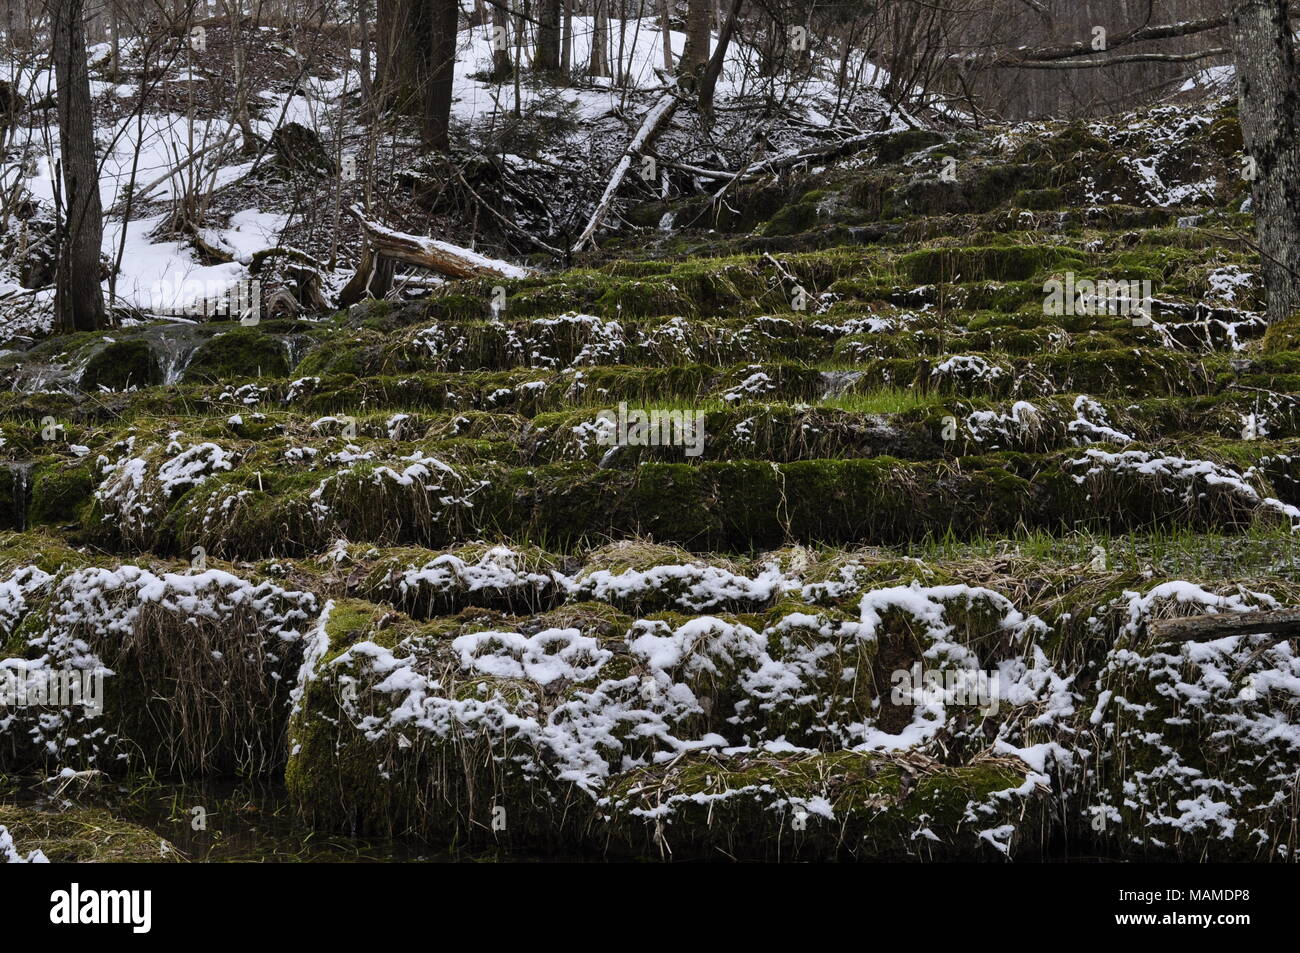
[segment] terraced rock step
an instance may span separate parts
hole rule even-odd
[[[8,526],[80,519],[79,538],[116,552],[189,553],[195,546],[221,557],[248,559],[315,552],[336,539],[438,546],[480,537],[544,541],[563,548],[598,538],[646,536],[699,548],[743,551],[793,540],[808,543],[884,543],[954,534],[959,537],[1037,527],[1052,529],[1079,523],[1119,530],[1157,520],[1186,527],[1247,526],[1257,522],[1300,523],[1300,487],[1294,441],[1249,443],[1220,462],[1182,455],[1178,448],[1112,451],[1095,447],[1047,453],[996,452],[974,456],[908,462],[892,458],[803,460],[789,463],[735,460],[689,464],[648,463],[622,470],[584,461],[514,468],[480,464],[453,465],[416,447],[367,449],[344,441],[332,453],[290,447],[270,454],[226,441],[191,443],[176,436],[165,446],[121,441],[109,456],[72,464],[54,460],[16,475],[9,489]]]
[[[1152,642],[1143,625],[1149,617],[1276,607],[1300,590],[1300,552],[1293,551],[1289,582],[1274,573],[1217,591],[1139,570],[1037,561],[920,560],[883,552],[785,550],[728,564],[645,543],[614,544],[570,557],[485,544],[447,553],[339,548],[306,562],[278,562],[238,571],[121,564],[46,545],[43,566],[27,564],[20,538],[4,557],[8,647],[31,675],[67,664],[106,675],[104,714],[87,720],[77,708],[16,709],[0,770],[18,771],[56,756],[85,770],[143,763],[201,775],[233,765],[256,771],[282,762],[293,802],[316,826],[462,842],[488,841],[533,849],[560,846],[630,854],[832,857],[1031,857],[1065,832],[1096,850],[1137,849],[1158,855],[1281,856],[1293,848],[1291,809],[1265,793],[1295,770],[1293,746],[1273,728],[1292,708],[1293,651],[1266,636],[1245,636],[1188,656]],[[1102,743],[1119,758],[1103,772],[1089,770]],[[259,704],[232,709],[220,684]],[[942,737],[942,756],[915,749]],[[912,683],[922,664],[940,680]],[[166,701],[149,697],[157,684],[171,685]]]

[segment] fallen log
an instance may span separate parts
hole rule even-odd
[[[453,278],[488,278],[521,279],[533,274],[532,270],[504,261],[490,258],[472,250],[432,238],[410,234],[391,229],[366,218],[360,207],[353,204],[348,211],[360,222],[366,243],[376,255],[407,264],[425,268]]]
[[[339,294],[338,304],[339,308],[347,308],[367,298],[384,298],[392,286],[394,267],[394,261],[377,257],[369,245],[365,245],[362,250],[360,262],[353,276]]]
[[[753,163],[736,173],[736,177],[743,175],[754,175],[780,170],[815,160],[836,158],[859,151],[876,140],[886,137],[897,131],[892,129],[864,133],[846,138],[787,151]]]
[[[1270,633],[1278,641],[1300,635],[1300,609],[1277,610],[1198,615],[1154,621],[1148,623],[1148,631],[1156,643],[1211,641],[1227,637]]]
[[[616,166],[601,198],[583,231],[571,248],[571,253],[578,253],[587,245],[607,213],[617,192],[631,167],[634,158],[653,142],[655,138],[674,113],[679,102],[675,90],[669,90],[660,97],[648,112],[641,126],[633,137]]]

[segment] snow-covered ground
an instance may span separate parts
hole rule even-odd
[[[202,241],[234,258],[230,263],[205,264],[191,243],[166,232],[166,207],[189,194],[220,193],[253,172],[255,161],[237,151],[241,138],[222,104],[209,103],[201,56],[193,69],[179,62],[166,78],[169,87],[191,82],[199,109],[190,115],[165,108],[148,109],[138,118],[128,106],[139,91],[138,81],[108,82],[92,77],[92,96],[113,119],[100,122],[96,130],[101,166],[101,200],[107,216],[102,245],[105,258],[118,264],[113,305],[153,313],[174,313],[249,275],[248,264],[256,252],[281,245],[294,216],[272,198],[252,205],[244,193],[239,206],[203,224]],[[462,30],[455,72],[453,123],[464,129],[496,122],[511,112],[543,109],[567,116],[615,157],[627,141],[621,130],[647,108],[652,95],[669,81],[663,67],[663,37],[657,22],[649,19],[610,22],[609,58],[615,72],[623,71],[625,83],[597,77],[571,87],[544,86],[525,72],[519,85],[483,81],[492,64],[491,26]],[[263,89],[255,93],[262,107],[251,127],[263,139],[290,121],[309,127],[330,145],[343,130],[345,156],[360,149],[355,107],[339,114],[360,88],[360,51],[351,50],[351,68],[307,70],[295,88]],[[820,74],[796,80],[757,80],[756,50],[734,41],[717,88],[718,103],[744,103],[767,93],[754,84],[764,82],[813,129],[833,124],[826,104],[839,103],[834,63],[821,64]],[[53,210],[59,153],[57,129],[43,125],[16,128],[8,158],[0,168],[0,183],[11,189],[18,180],[41,207]],[[14,274],[0,266],[0,305],[11,320],[27,320],[37,332],[49,322],[53,290],[25,291]],[[30,102],[50,94],[54,84],[49,68],[23,69],[0,62],[0,77],[8,77]],[[576,17],[571,61],[580,72],[590,63],[593,19]],[[851,63],[851,71],[867,87],[887,78],[869,63]],[[268,48],[306,64],[305,54],[268,41]],[[685,33],[669,32],[675,58],[685,50]],[[107,43],[89,49],[91,64],[108,59]],[[591,188],[598,196],[605,168],[593,169]],[[129,69],[135,42],[126,42],[121,56]],[[134,190],[130,221],[123,221],[125,199]],[[342,265],[335,282],[345,281],[348,265]],[[36,113],[45,123],[53,119],[50,113]],[[556,155],[559,165],[571,158]]]

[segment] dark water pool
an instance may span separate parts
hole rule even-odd
[[[78,795],[74,803],[31,789],[12,790],[3,800],[51,813],[83,806],[104,808],[119,818],[147,828],[174,846],[187,860],[201,862],[494,862],[504,858],[496,851],[471,851],[394,838],[367,838],[309,830],[293,817],[284,790],[273,786],[226,783],[185,784],[148,782],[131,786],[113,785]],[[511,860],[540,860],[511,854]]]

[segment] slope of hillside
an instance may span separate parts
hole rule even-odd
[[[50,707],[12,709],[0,722],[0,771],[49,775],[62,769],[281,782],[302,827],[520,850],[639,857],[1292,859],[1296,844],[1300,662],[1291,643],[1260,634],[1187,645],[1158,643],[1146,623],[1171,616],[1288,607],[1300,597],[1300,345],[1294,325],[1265,328],[1233,107],[1214,100],[1156,108],[1103,123],[1027,125],[956,134],[888,128],[850,156],[733,182],[726,197],[626,195],[624,227],[582,266],[514,280],[448,282],[420,301],[367,301],[336,313],[180,324],[141,319],[104,333],[54,337],[0,357],[0,529],[0,667],[29,676],[65,665],[105,674],[103,715]]]

